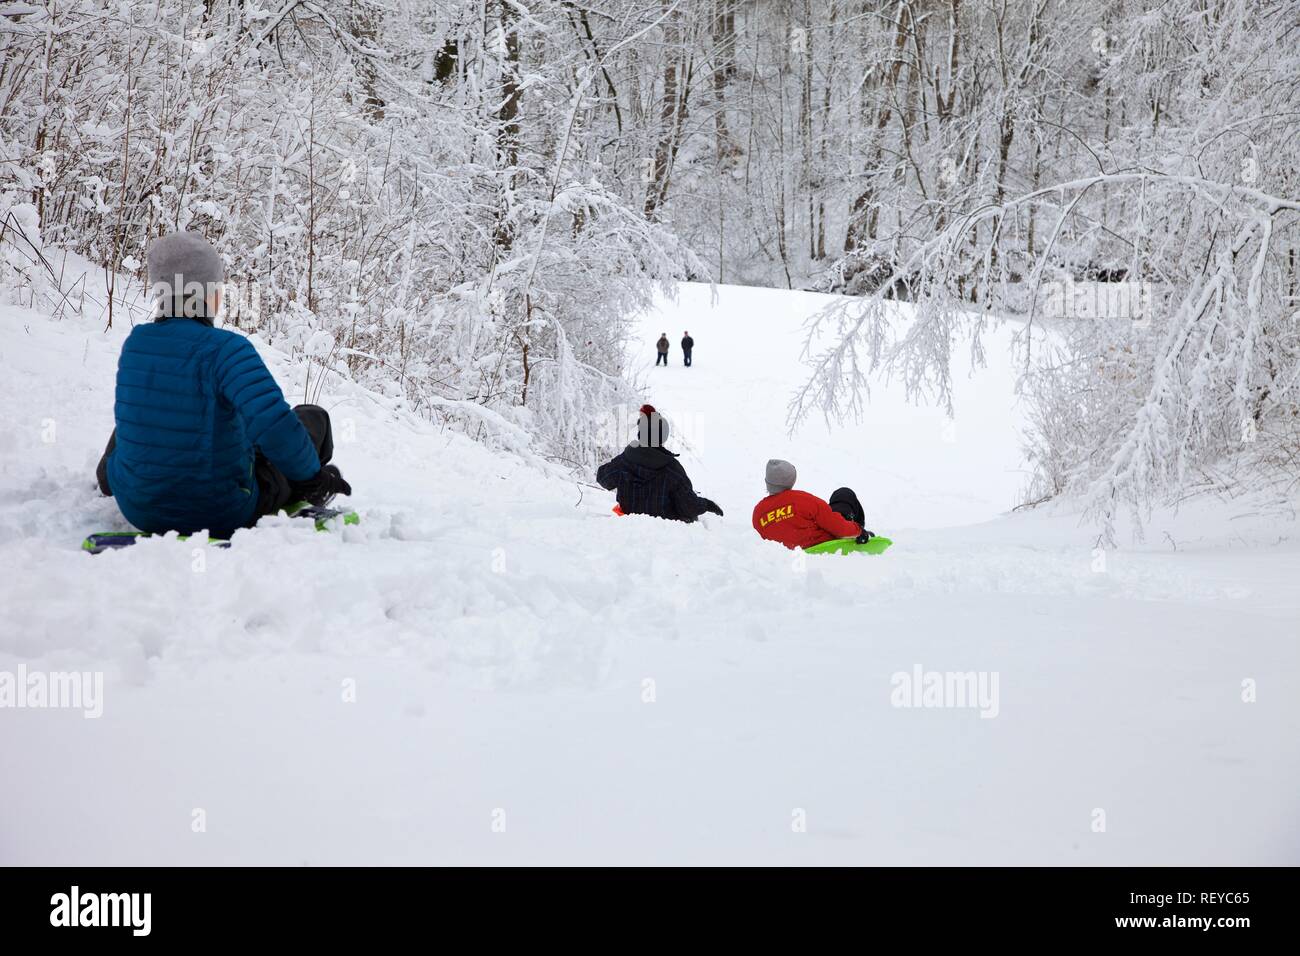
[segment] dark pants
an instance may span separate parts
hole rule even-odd
[[[254,475],[259,491],[258,516],[276,513],[290,503],[304,499],[301,489],[291,481],[258,450],[255,458]],[[333,447],[331,422],[327,411],[316,404],[296,405],[293,410],[308,432],[322,465],[328,463],[332,457]],[[113,495],[107,477],[107,460],[115,448],[115,428],[95,472],[101,493],[107,496]]]
[[[692,365],[692,354],[690,350],[685,350],[683,354],[684,354],[684,365],[688,367]]]
[[[832,510],[844,518],[865,527],[865,516],[863,507],[852,489],[845,487],[841,487],[831,494],[828,502]]]
[[[263,516],[276,513],[292,503],[306,499],[301,486],[290,480],[258,450],[255,457],[254,474],[259,490],[258,515]],[[331,460],[333,451],[332,428],[328,412],[320,406],[309,404],[294,406],[294,412],[307,430],[322,466]]]
[[[116,429],[114,428],[110,435],[106,448],[96,468],[96,477],[99,488],[103,495],[111,497],[112,493],[107,476],[107,462],[115,447]]]
[[[656,366],[660,365],[658,364],[668,365],[668,354],[665,352],[659,352],[657,358],[656,362]]]

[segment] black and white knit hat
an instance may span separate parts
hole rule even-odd
[[[644,447],[663,447],[668,439],[670,432],[669,422],[651,404],[646,404],[641,407],[638,419],[638,432],[637,436],[638,444]]]

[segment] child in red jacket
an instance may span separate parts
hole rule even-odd
[[[846,488],[836,490],[831,504],[809,493],[793,490],[796,474],[796,468],[787,461],[771,460],[767,463],[765,479],[768,495],[756,505],[753,515],[753,526],[760,536],[767,540],[777,541],[789,548],[807,548],[833,539],[855,538],[862,543],[875,535],[864,529],[862,509],[853,492]]]

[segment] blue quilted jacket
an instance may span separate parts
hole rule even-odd
[[[293,482],[310,479],[321,466],[312,441],[249,340],[196,319],[176,318],[136,326],[125,341],[119,360],[116,384],[116,446],[107,462],[110,487],[126,520],[142,531],[191,533],[204,529],[223,535],[252,524],[258,515],[258,489],[253,472],[256,447]]]

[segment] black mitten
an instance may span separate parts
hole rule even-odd
[[[350,485],[342,476],[337,466],[330,464],[322,467],[317,475],[307,481],[298,484],[297,491],[311,504],[319,507],[327,504],[338,494],[351,495],[352,489]]]

